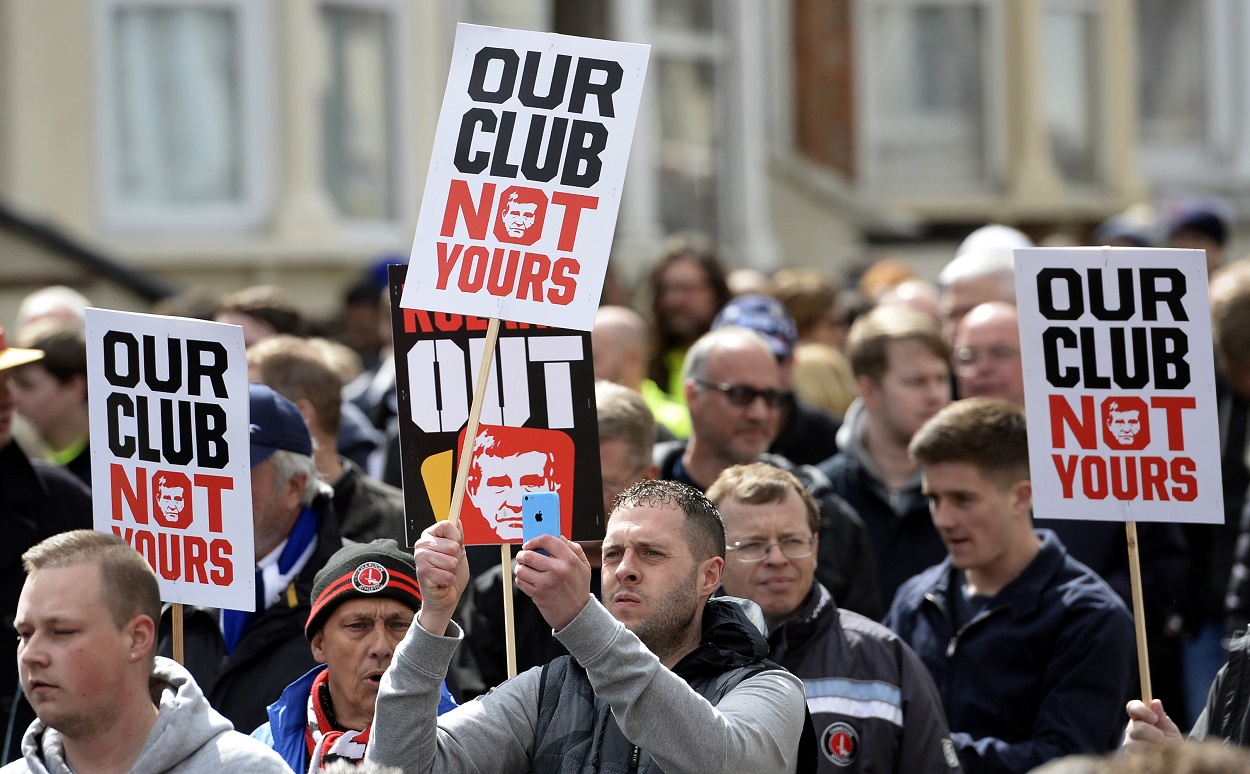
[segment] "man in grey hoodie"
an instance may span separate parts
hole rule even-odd
[[[723,524],[716,509],[695,489],[669,481],[642,481],[624,490],[616,499],[603,545],[602,604],[589,591],[590,565],[578,544],[548,534],[527,541],[517,558],[516,586],[531,597],[570,655],[511,679],[478,699],[436,717],[438,687],[462,632],[450,618],[469,579],[459,525],[445,520],[426,529],[416,546],[415,557],[423,604],[382,679],[366,760],[418,772],[589,771],[708,772],[752,774],[794,771],[806,718],[801,681],[764,660],[768,644],[741,602],[759,615],[754,603],[709,598],[719,584],[725,549]]]
[[[3,774],[30,772],[53,774],[128,771],[133,773],[246,771],[251,772],[290,772],[283,760],[261,743],[234,731],[230,722],[212,709],[189,673],[174,661],[155,657],[155,630],[161,607],[157,578],[145,560],[119,537],[86,529],[54,535],[27,551],[22,559],[28,575],[19,600],[15,624],[19,636],[18,665],[23,689],[38,716],[22,739],[23,758],[0,769]]]

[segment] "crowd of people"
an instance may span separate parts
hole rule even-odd
[[[469,560],[464,533],[479,526],[442,521],[408,536],[399,466],[399,410],[384,270],[348,290],[338,323],[313,323],[276,288],[255,287],[218,299],[195,293],[164,300],[155,312],[240,324],[247,347],[257,610],[185,609],[182,664],[173,661],[172,610],[162,608],[154,572],[122,539],[93,531],[84,297],[59,286],[31,294],[8,337],[0,327],[0,508],[10,524],[0,594],[18,635],[10,666],[0,670],[5,772],[176,771],[360,771],[1080,772],[1245,770],[1250,753],[1211,749],[1208,738],[1250,745],[1250,637],[1229,638],[1250,620],[1250,469],[1250,260],[1220,266],[1226,228],[1198,209],[1171,221],[1167,244],[1204,247],[1216,257],[1210,282],[1226,518],[1223,526],[1140,526],[1153,702],[1139,701],[1124,527],[1033,512],[1012,249],[1033,244],[1018,230],[993,224],[972,233],[933,283],[896,260],[871,265],[849,286],[819,271],[785,269],[770,277],[728,274],[708,239],[684,235],[670,242],[648,277],[645,305],[607,298],[591,332],[606,535],[591,544],[548,535],[525,542],[509,566]],[[502,596],[514,594],[518,676],[507,677]],[[502,479],[479,470],[470,495],[484,516],[487,484]],[[518,463],[538,450],[498,446],[493,456]],[[497,496],[503,504],[522,486],[518,472]],[[543,452],[536,473],[570,463]],[[1143,235],[1119,230],[1104,236],[1139,245]],[[512,538],[511,523],[486,525],[491,533]]]

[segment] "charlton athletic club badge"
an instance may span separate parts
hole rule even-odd
[[[360,592],[368,594],[374,593],[382,589],[388,584],[389,574],[385,567],[375,562],[366,562],[359,566],[354,573],[352,579],[353,586]]]
[[[848,724],[844,722],[837,722],[827,727],[822,735],[821,746],[824,755],[837,766],[848,766],[855,761],[858,753],[859,743],[857,732]]]

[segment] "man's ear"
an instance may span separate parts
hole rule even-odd
[[[85,374],[75,374],[70,377],[69,382],[75,389],[79,395],[81,402],[85,404],[88,399],[88,389],[87,378]]]
[[[699,569],[700,579],[700,597],[705,599],[711,596],[721,584],[724,561],[723,557],[712,557],[702,562]]]
[[[874,410],[878,408],[876,398],[876,382],[870,377],[861,375],[855,378],[855,389],[857,397],[860,398],[868,409]]]
[[[152,618],[145,614],[137,614],[128,622],[124,631],[129,641],[130,651],[138,656],[138,661],[147,657],[150,651],[154,651],[156,646],[156,625]]]
[[[1009,490],[1010,502],[1013,508],[1017,513],[1022,512],[1027,515],[1032,510],[1032,488],[1030,479],[1026,478],[1019,480],[1012,484]]]
[[[324,625],[315,633],[311,641],[311,649],[313,657],[317,663],[327,663],[327,659],[324,648]]]
[[[698,389],[693,380],[688,380],[683,383],[683,393],[687,406],[690,406],[693,402]]]
[[[296,509],[300,506],[307,483],[307,474],[299,473],[290,477],[287,481],[282,492],[282,501],[287,504],[290,508]]]
[[[315,407],[310,400],[303,398],[293,401],[309,428],[313,428],[318,427],[317,420],[317,412]]]

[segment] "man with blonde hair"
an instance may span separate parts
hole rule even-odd
[[[155,656],[156,626],[161,606],[157,577],[145,560],[118,536],[82,529],[53,536],[27,551],[22,558],[28,574],[17,609],[18,661],[23,689],[39,717],[24,734],[21,759],[3,768],[5,774],[22,772],[163,771],[214,772],[231,769],[253,772],[289,772],[278,756],[260,743],[234,731],[230,723],[210,706],[189,672],[173,661]]]

